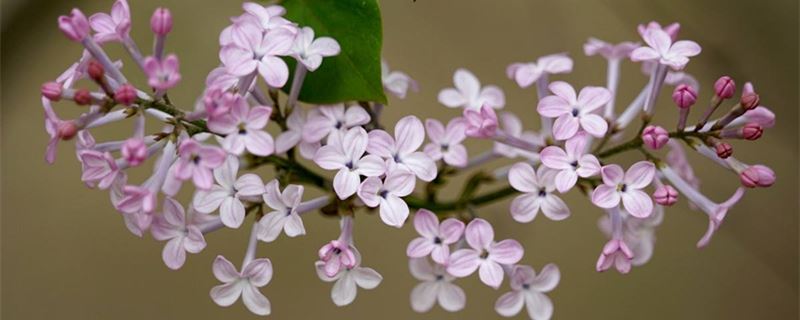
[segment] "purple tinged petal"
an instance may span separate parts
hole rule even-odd
[[[429,140],[436,143],[447,142],[445,139],[445,128],[441,122],[435,119],[426,119],[425,126]]]
[[[594,176],[600,173],[601,167],[599,160],[595,156],[591,155],[583,155],[578,161],[578,167],[575,172],[581,177],[586,178]]]
[[[477,97],[479,93],[480,87],[480,83],[475,75],[468,70],[463,68],[457,70],[454,74],[453,80],[456,88],[462,94],[466,97]]]
[[[243,286],[242,296],[242,300],[248,310],[257,315],[265,316],[270,314],[271,310],[271,306],[269,300],[262,294],[257,290],[255,286],[249,284]]]
[[[347,127],[352,127],[364,125],[368,123],[371,119],[369,113],[360,106],[351,106],[347,108],[344,114],[344,122]]]
[[[352,270],[351,272],[357,285],[362,288],[368,290],[376,288],[382,281],[382,276],[372,268],[358,267]]]
[[[455,312],[460,310],[464,308],[466,301],[466,296],[463,290],[459,287],[451,283],[440,283],[440,286],[437,297],[439,303],[442,308],[450,312]]]
[[[555,146],[548,146],[543,149],[540,153],[540,157],[542,164],[550,168],[558,170],[572,170],[571,161],[567,154],[564,150],[559,147]]]
[[[483,102],[483,104],[487,105],[493,108],[502,108],[505,104],[505,96],[502,90],[496,86],[489,85],[485,87],[480,91],[479,96],[479,100]]]
[[[260,196],[265,193],[265,187],[260,177],[255,174],[249,173],[244,175],[243,175],[234,183],[234,187],[237,191],[237,196],[244,196],[249,197]]]
[[[386,190],[390,191],[390,193],[400,197],[404,197],[410,194],[414,189],[416,181],[413,173],[407,171],[401,170],[392,170],[386,177],[384,182],[384,186]]]
[[[419,209],[416,213],[413,222],[416,230],[419,234],[425,238],[433,239],[435,237],[439,236],[439,223],[438,219],[434,213],[428,210],[424,209]]]
[[[629,212],[633,216],[639,218],[646,218],[652,213],[653,207],[652,199],[644,192],[640,190],[628,190],[625,192],[621,193],[621,197],[625,210]]]
[[[466,147],[460,144],[449,145],[449,150],[444,154],[443,158],[446,163],[452,166],[461,168],[466,166],[468,162],[468,153]]]
[[[403,156],[402,163],[410,170],[421,180],[429,182],[435,179],[437,174],[437,170],[435,162],[427,155],[423,152],[417,151]]]
[[[175,270],[179,269],[184,263],[186,259],[186,253],[183,246],[183,237],[177,237],[168,241],[165,245],[162,252],[162,258],[164,262],[170,269]]]
[[[574,117],[570,114],[563,114],[556,119],[553,125],[553,135],[555,139],[560,140],[565,140],[570,138],[574,136],[578,131],[580,127],[580,123],[578,118]]]
[[[576,105],[577,101],[576,93],[572,86],[565,82],[561,81],[556,81],[551,83],[548,87],[551,92],[555,95],[565,100],[568,105]]]
[[[253,260],[245,266],[242,272],[242,277],[246,277],[251,284],[256,287],[262,287],[266,285],[271,281],[273,274],[273,268],[270,260],[265,258]]]
[[[363,181],[359,187],[357,192],[358,196],[367,206],[372,207],[377,207],[380,203],[380,197],[377,193],[383,185],[379,177],[369,177]]]
[[[472,248],[477,250],[488,249],[494,240],[494,232],[492,226],[485,220],[480,218],[476,218],[467,225],[465,232],[465,237],[467,242]]]
[[[652,162],[646,161],[640,161],[630,167],[624,176],[623,182],[630,188],[637,189],[641,189],[647,187],[652,181],[655,175],[655,166]]]
[[[606,120],[600,116],[595,114],[588,114],[580,117],[580,124],[583,129],[588,133],[596,137],[603,137],[606,133],[608,129],[608,124]]]
[[[426,312],[432,309],[437,300],[437,296],[440,284],[436,282],[423,282],[416,285],[411,292],[411,305],[413,310],[417,312]]]
[[[531,288],[537,291],[542,292],[548,292],[553,290],[557,286],[560,281],[560,271],[558,267],[554,264],[546,264],[537,276],[533,280],[530,284]]]
[[[264,56],[258,64],[258,72],[271,87],[280,88],[287,82],[289,73],[287,64],[280,58],[273,56]]]
[[[236,282],[232,282],[220,285],[211,288],[210,295],[213,301],[220,306],[226,307],[231,305],[236,302],[242,293],[243,287],[240,283]]]
[[[271,242],[275,240],[280,234],[285,225],[286,221],[286,216],[284,212],[274,211],[267,214],[260,220],[259,219],[258,239],[265,242]]]
[[[451,218],[448,218],[441,222],[439,229],[439,234],[442,239],[444,244],[450,244],[454,243],[460,239],[465,229],[465,226],[463,222],[459,220]]]
[[[434,247],[433,241],[430,239],[422,237],[419,237],[414,239],[408,244],[406,252],[407,256],[411,258],[420,258],[424,257],[428,255],[433,251]]]
[[[357,294],[357,290],[355,281],[351,277],[344,276],[338,280],[334,285],[331,293],[331,297],[334,303],[338,306],[344,306],[349,304],[353,302]]]
[[[528,193],[516,197],[512,202],[510,206],[510,212],[515,221],[522,223],[527,223],[534,220],[539,211],[541,203],[540,198],[538,194]]]
[[[338,197],[343,200],[351,196],[357,192],[358,187],[360,183],[360,178],[357,173],[353,172],[346,168],[341,168],[334,177],[333,184],[334,189]]]
[[[237,198],[229,197],[224,199],[221,205],[220,210],[220,218],[224,225],[230,228],[239,228],[243,222],[245,214],[244,206]]]
[[[504,277],[504,273],[502,267],[498,263],[491,261],[486,260],[482,262],[479,269],[479,277],[483,283],[495,289],[499,288],[502,283]]]
[[[537,112],[541,115],[550,118],[555,118],[568,113],[572,112],[572,104],[568,101],[561,97],[557,96],[548,96],[539,101],[537,108]]]
[[[623,178],[625,174],[623,170],[620,166],[615,164],[607,165],[601,168],[601,174],[604,184],[610,186],[616,187],[619,183],[623,182]]]
[[[552,302],[549,297],[545,295],[538,292],[533,292],[525,295],[525,303],[528,314],[531,319],[538,320],[550,319],[552,315],[553,311],[553,307]]]
[[[640,61],[648,61],[655,60],[660,58],[660,54],[653,49],[649,47],[640,47],[636,49],[631,53],[631,60],[635,62]]]
[[[391,158],[395,155],[392,154],[396,151],[396,146],[394,138],[386,132],[382,130],[373,130],[369,132],[369,141],[367,147],[367,152],[385,158]]]
[[[458,91],[455,89],[449,88],[441,91],[438,96],[438,101],[442,104],[448,107],[453,108],[459,107],[467,104],[468,100]]]
[[[563,220],[569,217],[570,211],[568,207],[564,201],[558,197],[554,195],[547,195],[544,200],[541,207],[543,214],[552,220],[557,221]]]
[[[475,272],[481,264],[478,251],[470,249],[461,249],[452,253],[448,262],[446,272],[456,277],[465,277]]]
[[[409,260],[409,269],[412,276],[418,280],[423,281],[432,281],[436,280],[436,274],[434,273],[434,269],[426,258],[413,258]]]
[[[403,155],[411,153],[417,150],[423,143],[425,136],[425,131],[421,121],[416,116],[406,116],[398,121],[395,127],[395,132],[397,151]]]
[[[381,200],[379,210],[382,221],[388,225],[399,228],[403,225],[409,213],[409,209],[406,203],[400,198],[394,195],[390,195]]]
[[[518,291],[512,291],[504,294],[499,298],[495,304],[495,311],[499,314],[505,317],[512,317],[518,314],[522,309],[525,304],[525,299],[522,292]]]
[[[617,206],[621,200],[620,196],[616,189],[616,186],[600,185],[593,191],[592,196],[592,203],[599,207],[608,209],[613,208]]]
[[[557,190],[561,193],[565,193],[574,187],[578,180],[578,176],[576,172],[572,170],[568,169],[559,171],[555,178],[555,185]]]
[[[233,264],[224,257],[219,254],[215,259],[212,266],[212,270],[214,275],[219,281],[227,283],[232,282],[238,280],[240,274],[233,265]]]
[[[609,102],[611,98],[611,94],[609,90],[605,88],[601,87],[595,87],[589,86],[582,89],[577,99],[577,105],[581,106],[581,111],[585,114],[593,111],[601,107]]]
[[[540,184],[537,176],[531,165],[525,162],[521,162],[513,165],[509,171],[508,178],[511,186],[518,191],[529,193],[532,192],[538,192],[540,188]],[[559,150],[557,147],[552,147]],[[550,155],[551,159],[552,161],[552,155]]]
[[[490,245],[488,249],[489,255],[488,259],[503,264],[512,265],[517,263],[522,257],[524,253],[524,250],[518,241],[511,239],[507,239]]]

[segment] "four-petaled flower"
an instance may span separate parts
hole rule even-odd
[[[230,109],[229,113],[211,118],[208,123],[209,129],[217,133],[226,135],[221,142],[222,147],[227,151],[240,156],[245,150],[252,154],[260,156],[268,156],[274,152],[275,144],[271,135],[263,130],[267,126],[273,108],[265,106],[250,107],[246,99],[242,96],[236,95],[230,103]]]
[[[269,315],[271,311],[271,306],[269,300],[257,289],[266,285],[271,281],[273,272],[272,266],[269,259],[256,259],[251,261],[244,266],[241,272],[237,271],[233,264],[221,255],[216,257],[212,269],[215,277],[224,284],[213,287],[210,292],[211,299],[219,305],[225,307],[229,306],[236,302],[241,295],[243,302],[248,309],[255,314],[260,315]]]
[[[444,127],[442,123],[435,119],[427,119],[425,125],[430,142],[424,147],[424,151],[433,161],[441,160],[450,165],[456,167],[462,167],[466,166],[468,158],[467,150],[462,143],[466,138],[465,131],[465,124],[463,118],[458,117],[453,119]]]
[[[207,190],[211,188],[213,184],[212,171],[222,165],[226,156],[224,151],[218,147],[203,145],[193,138],[184,138],[178,146],[178,152],[179,158],[175,164],[174,177],[182,181],[191,179],[197,188],[203,190]]]
[[[406,169],[412,172],[420,179],[428,182],[433,180],[437,174],[437,169],[435,163],[428,155],[421,151],[417,151],[423,143],[425,136],[425,131],[422,123],[416,116],[406,116],[398,121],[395,127],[394,134],[394,138],[385,131],[381,130],[373,130],[369,132],[369,142],[366,149],[369,153],[374,154],[388,160],[389,166],[389,170],[397,170],[394,168]]]
[[[506,293],[499,298],[495,305],[495,310],[501,315],[507,317],[511,317],[518,314],[525,305],[530,318],[536,320],[545,320],[551,318],[553,311],[552,301],[544,294],[553,290],[558,284],[560,280],[560,272],[557,266],[553,264],[547,264],[538,275],[532,267],[521,265],[514,266],[511,270],[510,275],[510,284],[512,291]]]
[[[86,149],[78,152],[78,156],[82,166],[82,171],[81,180],[89,186],[92,187],[96,186],[102,190],[109,188],[119,176],[121,173],[120,169],[115,160],[109,152],[101,152],[90,149]]]
[[[148,85],[159,90],[166,90],[175,86],[181,80],[181,76],[179,72],[179,61],[176,55],[171,54],[161,60],[151,56],[146,58],[144,61],[144,70],[148,77]]]
[[[265,191],[264,184],[259,176],[251,173],[245,174],[237,178],[239,166],[238,158],[229,155],[224,164],[218,168],[214,170],[213,174],[217,184],[213,185],[209,190],[199,190],[194,194],[193,205],[198,212],[205,213],[211,213],[219,208],[221,220],[226,227],[233,228],[238,228],[243,222],[245,215],[245,209],[243,201],[252,202],[259,202]]]
[[[503,91],[498,87],[491,85],[482,88],[480,83],[476,76],[466,69],[458,69],[455,73],[453,79],[456,88],[449,88],[441,90],[438,96],[439,102],[450,108],[455,108],[462,107],[468,109],[477,109],[485,105],[494,108],[503,108],[505,104],[505,97]]]
[[[402,198],[412,193],[415,186],[415,179],[413,173],[402,169],[396,169],[388,172],[383,182],[379,177],[370,177],[364,180],[358,189],[358,195],[364,204],[370,207],[375,207],[380,206],[379,210],[382,221],[388,225],[401,228],[409,214],[409,207]]]
[[[508,239],[497,242],[494,241],[494,232],[492,226],[484,219],[476,218],[467,225],[465,232],[466,241],[470,248],[456,250],[451,256],[446,271],[456,277],[465,277],[479,270],[479,277],[484,284],[494,288],[499,287],[504,277],[503,265],[512,265],[520,261],[523,255],[524,251],[520,243],[512,239]]]
[[[613,264],[619,273],[627,274],[631,269],[634,253],[622,239],[612,239],[605,244],[596,264],[596,271],[601,272],[608,270]]]
[[[331,292],[331,297],[334,303],[338,306],[343,306],[348,305],[354,301],[357,295],[357,288],[360,287],[368,290],[373,289],[379,285],[383,279],[381,275],[373,269],[360,266],[361,261],[361,257],[357,250],[354,251],[355,262],[353,266],[344,268],[339,272],[333,275],[328,275],[324,262],[319,261],[315,264],[318,276],[322,280],[326,282],[335,282]]]
[[[314,157],[314,162],[325,170],[338,170],[333,181],[334,190],[340,199],[345,199],[356,193],[361,180],[360,176],[375,177],[382,175],[386,170],[386,162],[376,155],[364,155],[369,139],[366,130],[361,127],[354,127],[344,133],[336,132],[330,135],[328,143],[317,151]]]
[[[409,268],[413,277],[421,281],[420,283],[415,286],[411,293],[411,305],[413,310],[417,312],[426,312],[430,310],[436,302],[447,311],[453,312],[458,311],[464,308],[466,301],[466,296],[463,290],[458,286],[452,283],[455,279],[453,276],[447,273],[444,266],[440,264],[433,266],[424,258],[413,258],[409,260]]]
[[[553,128],[553,136],[559,140],[565,140],[574,136],[580,128],[596,137],[602,137],[608,129],[608,123],[601,117],[593,112],[610,101],[611,95],[608,89],[600,87],[584,87],[577,96],[572,86],[565,82],[559,81],[550,84],[549,89],[554,95],[548,96],[542,99],[537,106],[537,110],[543,117],[556,118]]]
[[[321,147],[321,143],[319,141],[313,142],[306,142],[303,138],[304,127],[307,120],[307,113],[300,107],[296,107],[286,120],[287,130],[281,133],[275,140],[275,153],[281,154],[296,146],[298,149],[301,156],[308,159],[312,159],[317,150]]]
[[[163,241],[167,241],[162,252],[162,258],[167,267],[174,270],[181,268],[186,259],[186,252],[193,253],[200,253],[206,246],[206,242],[200,228],[205,224],[210,222],[216,220],[216,217],[198,213],[191,209],[186,213],[180,203],[171,198],[165,198],[162,208],[162,214],[155,217],[154,221],[151,227],[151,233],[156,240]]]
[[[640,161],[630,167],[626,173],[620,166],[615,164],[607,165],[601,168],[601,172],[603,183],[594,190],[592,194],[592,202],[599,207],[608,209],[616,207],[622,202],[625,210],[635,217],[644,218],[650,215],[653,209],[653,203],[648,194],[641,190],[650,185],[655,175],[655,167],[653,163],[648,161]]]
[[[578,177],[587,178],[595,175],[600,172],[601,166],[598,159],[594,155],[586,154],[586,147],[588,140],[588,136],[581,133],[568,140],[565,144],[565,150],[556,146],[549,146],[543,149],[540,153],[542,164],[559,172],[555,177],[555,185],[559,192],[564,193],[568,191],[576,184]]]
[[[538,58],[536,62],[520,63],[515,63],[508,66],[506,70],[506,75],[517,83],[520,87],[525,88],[530,86],[541,78],[551,74],[571,73],[573,66],[573,60],[564,54],[553,54]]]
[[[232,29],[232,43],[223,47],[219,54],[222,62],[231,74],[239,76],[245,76],[257,71],[271,87],[280,88],[285,84],[288,78],[288,65],[278,56],[284,56],[290,54],[290,50],[294,40],[294,34],[286,29],[280,28],[263,33],[261,29],[252,24],[244,24]]]
[[[332,132],[339,131],[345,131],[354,127],[366,124],[370,121],[370,115],[360,106],[355,105],[345,108],[344,104],[336,104],[338,105],[321,106],[311,110],[307,116],[307,119],[302,133],[304,141],[313,143],[321,141]]]
[[[123,39],[128,38],[131,27],[131,19],[129,6],[126,0],[118,0],[113,5],[110,15],[103,12],[92,15],[89,19],[89,23],[92,29],[96,32],[93,37],[95,41],[102,43],[112,41],[123,41]]]
[[[425,209],[419,209],[415,215],[414,220],[414,227],[421,236],[412,240],[407,247],[407,255],[412,258],[420,258],[429,255],[437,264],[446,264],[450,254],[450,245],[458,241],[463,233],[465,227],[463,222],[457,219],[449,218],[439,223],[438,219],[434,213]]]
[[[300,185],[288,185],[282,193],[279,189],[279,184],[278,180],[273,180],[266,185],[266,191],[263,195],[264,203],[275,211],[268,213],[259,220],[258,239],[267,242],[271,242],[275,240],[283,230],[288,237],[294,237],[305,234],[305,229],[301,218],[297,210],[302,198],[304,187]]]
[[[673,42],[669,34],[660,28],[647,28],[642,37],[648,46],[639,47],[631,53],[631,60],[636,61],[657,61],[661,64],[669,66],[675,70],[682,70],[689,61],[689,57],[697,56],[701,52],[701,48],[695,41],[684,40]]]
[[[540,210],[549,218],[556,221],[565,219],[570,216],[570,211],[566,204],[553,192],[556,190],[554,179],[556,172],[544,166],[540,166],[536,172],[530,164],[521,162],[513,165],[508,174],[509,183],[514,189],[524,193],[515,198],[512,202],[510,208],[511,215],[516,221],[524,223],[532,221],[537,215]]]
[[[294,57],[310,71],[314,71],[321,65],[323,57],[331,57],[339,54],[341,49],[337,41],[329,37],[320,37],[315,39],[313,29],[309,27],[304,27],[299,30],[294,42],[292,50]]]

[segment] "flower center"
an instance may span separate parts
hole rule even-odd
[[[445,278],[444,277],[443,275],[436,275],[436,281],[441,281]]]
[[[447,143],[441,145],[441,147],[442,151],[446,151],[445,152],[449,150],[449,144],[445,144]]]
[[[526,290],[530,289],[530,285],[528,284],[523,284],[522,287],[525,291]]]
[[[339,248],[335,248],[334,247],[333,252],[335,255],[339,255],[341,253],[341,249]]]
[[[626,192],[627,188],[627,185],[625,184],[620,184],[618,188],[619,191],[622,192]]]
[[[483,249],[480,254],[479,256],[481,259],[485,259],[488,258],[489,254],[489,252],[484,249]]]
[[[538,196],[540,197],[544,197],[548,194],[547,193],[544,189],[540,190],[539,189]]]
[[[573,108],[571,112],[571,113],[573,117],[577,117],[579,115],[580,111],[578,108],[574,107]]]
[[[343,126],[344,125],[342,121],[338,120],[337,121],[334,126],[337,129],[341,129]]]
[[[570,164],[573,168],[577,168],[578,166],[578,161],[576,160],[570,163]]]
[[[202,158],[198,155],[193,155],[191,159],[191,161],[195,164],[199,164],[199,163],[201,159]]]
[[[442,243],[442,239],[441,238],[437,236],[436,238],[435,236],[433,240],[434,244],[438,244],[437,245]]]
[[[380,197],[385,199],[388,195],[388,190],[381,190],[378,194]]]
[[[354,165],[352,161],[348,161],[345,165],[348,169],[354,169]]]

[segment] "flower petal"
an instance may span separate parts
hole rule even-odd
[[[556,119],[553,125],[553,135],[555,139],[560,140],[565,140],[570,138],[574,136],[577,132],[580,127],[580,123],[578,118],[574,117],[570,114],[563,114]]]
[[[470,249],[461,249],[454,252],[451,255],[446,269],[448,273],[456,277],[465,277],[475,272],[481,264],[478,251]]]
[[[625,174],[623,181],[629,188],[637,189],[641,189],[647,187],[652,181],[655,175],[655,166],[652,162],[646,161],[640,161],[631,166]]]
[[[511,239],[506,239],[491,245],[488,249],[489,255],[488,259],[502,264],[511,265],[516,264],[522,257],[524,253],[523,247],[518,241]]]
[[[439,236],[439,223],[438,219],[435,214],[430,211],[426,209],[419,209],[416,213],[414,219],[414,225],[417,232],[424,237],[432,239],[433,238]]]
[[[495,304],[495,309],[497,313],[505,317],[511,317],[517,315],[522,309],[525,303],[524,297],[522,292],[516,291],[512,291],[504,294],[499,298]]]
[[[608,209],[616,207],[619,203],[621,199],[620,195],[617,191],[615,186],[604,185],[600,185],[593,191],[592,196],[592,203],[599,207]]]
[[[630,190],[630,189],[625,192],[620,193],[625,210],[629,212],[633,216],[639,218],[646,218],[652,213],[653,207],[652,199],[644,192],[640,190]]]
[[[248,310],[257,315],[265,316],[270,314],[271,310],[271,306],[269,300],[262,294],[258,291],[256,287],[251,284],[249,285],[244,285],[242,293],[242,300]]]
[[[466,301],[466,296],[463,290],[459,287],[451,283],[446,282],[442,282],[440,285],[437,296],[439,304],[442,308],[450,312],[458,311],[464,308]]]
[[[580,117],[580,125],[585,131],[593,136],[598,137],[603,137],[608,129],[608,124],[605,119],[598,115],[594,114],[588,114]]]
[[[541,203],[540,198],[538,194],[528,193],[516,197],[512,202],[510,206],[510,212],[515,221],[522,223],[527,223],[534,220],[539,211]]]
[[[494,232],[492,226],[485,220],[480,218],[476,218],[467,225],[465,232],[465,237],[467,242],[472,248],[477,250],[486,249],[494,242]]]
[[[487,285],[493,288],[497,289],[502,283],[504,277],[504,273],[502,267],[498,263],[491,261],[487,260],[482,262],[479,271],[479,277],[482,282]]]
[[[224,284],[215,286],[210,290],[210,295],[213,301],[220,306],[225,307],[229,306],[236,302],[241,294],[243,289],[241,284],[237,282],[231,282]]]
[[[431,309],[437,300],[437,296],[440,289],[440,283],[434,282],[421,282],[414,287],[411,292],[411,297],[410,295],[412,309],[417,312],[426,312]]]
[[[334,303],[338,306],[344,306],[349,304],[353,302],[356,297],[357,293],[357,289],[355,280],[349,275],[345,275],[337,280],[333,287],[331,294],[331,297]]]

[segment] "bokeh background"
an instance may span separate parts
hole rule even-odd
[[[484,83],[501,85],[507,96],[507,109],[521,115],[529,128],[536,128],[534,89],[521,90],[503,75],[507,64],[557,52],[569,52],[575,60],[575,72],[562,77],[578,86],[605,83],[605,62],[582,55],[582,43],[592,35],[610,41],[637,40],[636,24],[650,20],[682,22],[681,37],[699,42],[704,52],[687,67],[702,82],[701,96],[705,102],[714,79],[726,73],[740,83],[753,80],[762,99],[778,116],[777,126],[756,143],[735,143],[735,155],[746,162],[769,164],[779,176],[771,189],[751,190],[729,214],[727,221],[708,248],[699,251],[693,245],[706,229],[707,217],[681,203],[667,211],[652,262],[625,275],[594,272],[594,264],[605,239],[595,226],[602,213],[576,192],[565,197],[574,213],[568,220],[557,223],[541,218],[530,224],[515,223],[508,214],[508,200],[477,210],[494,224],[498,238],[516,237],[527,248],[523,262],[538,269],[550,261],[559,264],[563,276],[560,286],[551,294],[558,319],[793,319],[798,317],[798,2],[794,0],[758,1],[713,0],[485,1],[385,0],[381,2],[384,24],[384,55],[394,69],[404,70],[418,81],[422,90],[403,101],[391,99],[385,118],[388,122],[407,114],[444,119],[457,115],[436,102],[438,90],[451,86],[452,71],[461,66],[471,69]],[[216,282],[210,271],[214,255],[223,254],[235,262],[242,258],[248,231],[226,229],[207,236],[208,246],[200,255],[191,255],[181,271],[170,271],[161,263],[161,243],[129,234],[105,193],[86,189],[79,179],[79,165],[72,156],[72,145],[62,144],[57,164],[49,166],[42,160],[47,139],[39,99],[39,84],[53,79],[79,56],[81,48],[65,39],[56,27],[56,17],[76,5],[88,13],[109,10],[113,1],[5,0],[2,4],[2,302],[2,319],[255,319],[239,302],[228,309],[215,306],[207,292]],[[313,268],[317,248],[338,235],[337,221],[311,213],[305,219],[308,236],[261,245],[257,255],[272,258],[276,277],[263,291],[272,302],[274,319],[356,319],[495,319],[494,302],[507,287],[496,291],[480,284],[476,276],[457,282],[467,291],[468,307],[452,315],[437,308],[427,314],[414,314],[408,303],[409,292],[416,283],[408,273],[404,247],[415,234],[410,225],[399,231],[381,224],[375,215],[358,215],[355,241],[364,255],[364,264],[380,271],[385,279],[375,291],[360,291],[355,304],[337,309],[329,299],[330,284],[318,280]],[[174,101],[188,106],[201,91],[206,73],[218,64],[217,34],[240,9],[239,1],[131,0],[135,36],[143,50],[150,46],[149,16],[159,4],[171,8],[175,18],[174,32],[169,35],[168,50],[180,55],[183,83],[170,94]],[[703,158],[693,157],[705,192],[717,200],[728,196],[738,186],[738,178]],[[646,81],[636,65],[624,64],[618,105],[625,105]],[[677,116],[665,94],[661,96],[657,122],[672,127]],[[98,132],[97,137],[121,137],[131,128],[126,127]],[[475,143],[469,145],[474,155],[488,144]],[[118,48],[111,53],[129,62]],[[68,115],[73,105],[59,105]],[[619,158],[627,165],[636,158]],[[137,74],[128,63],[128,74]],[[445,194],[455,196],[456,187]]]

